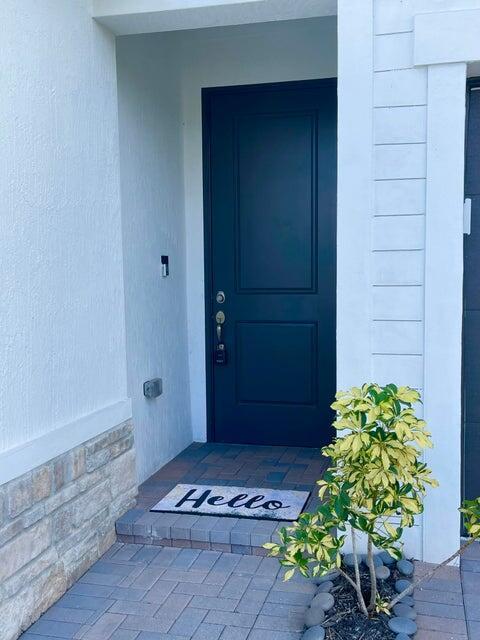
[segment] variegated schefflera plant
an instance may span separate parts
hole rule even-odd
[[[303,513],[294,525],[281,531],[279,544],[269,543],[265,546],[273,556],[278,556],[282,565],[288,568],[284,579],[289,579],[297,569],[304,576],[321,576],[336,567],[355,590],[361,611],[366,615],[380,611],[388,612],[398,600],[384,603],[378,593],[373,554],[374,548],[386,551],[394,558],[401,559],[401,539],[404,528],[413,526],[415,517],[423,511],[423,500],[428,486],[434,487],[438,484],[422,459],[423,449],[433,446],[425,421],[416,416],[414,406],[421,399],[417,390],[392,384],[382,387],[376,384],[364,384],[361,388],[355,387],[345,392],[338,392],[332,407],[336,411],[335,427],[337,434],[332,444],[323,448],[322,453],[331,459],[331,465],[322,479],[318,481],[320,496],[324,501],[316,513]],[[356,545],[356,532],[360,532],[367,537],[367,561],[370,577],[370,594],[366,601],[362,589]],[[342,568],[340,552],[349,532],[351,536],[355,563],[353,577]],[[471,535],[477,534],[478,514],[470,529]]]

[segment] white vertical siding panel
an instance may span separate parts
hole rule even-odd
[[[379,35],[374,38],[374,67],[375,71],[382,71],[409,68],[413,66],[413,32],[383,35]]]
[[[373,323],[372,344],[372,349],[374,354],[410,354],[421,355],[423,352],[423,322],[413,321],[376,321]]]
[[[458,548],[459,518],[455,514],[461,499],[461,435],[462,413],[461,372],[462,338],[463,224],[465,106],[466,63],[457,64],[434,65],[428,66],[428,151],[425,306],[425,415],[435,443],[434,449],[426,452],[425,461],[433,469],[440,484],[440,490],[429,494],[425,503],[424,560],[437,563]],[[442,526],[442,537],[436,535]]]
[[[411,214],[420,214],[425,212],[425,179],[415,179],[413,180],[391,180],[377,181],[375,184],[375,214],[380,215]]]
[[[374,218],[373,225],[373,249],[378,250],[419,249],[424,249],[425,237],[425,219],[423,215],[417,216],[383,216]]]
[[[414,69],[408,69],[391,71],[377,72],[374,75],[374,106],[403,106],[422,105],[426,104],[427,98],[426,68],[416,68]]]
[[[424,270],[424,256],[423,251],[375,251],[373,254],[373,284],[389,285],[410,285],[423,284]]]
[[[374,319],[383,320],[412,320],[421,321],[423,318],[424,306],[424,291],[422,286],[373,286],[373,293],[372,311]]]
[[[374,197],[372,144],[373,140],[373,20],[374,0],[338,0],[338,192],[337,217],[337,385],[348,387],[371,377],[370,347],[371,343],[371,300],[368,295],[371,282],[371,218]]]
[[[426,106],[414,106],[412,107],[386,107],[376,108],[374,114],[374,132],[376,144],[417,143],[422,143],[426,141]]]
[[[375,147],[375,177],[377,180],[388,179],[402,179],[421,178],[425,177],[426,171],[426,144],[402,144],[400,145],[383,145]]]

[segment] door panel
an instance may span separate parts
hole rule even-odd
[[[206,245],[210,250],[206,263],[207,301],[207,365],[210,381],[209,414],[211,439],[224,442],[312,446],[320,446],[330,441],[332,435],[330,406],[335,390],[335,226],[336,204],[336,82],[330,80],[237,88],[204,90]],[[217,342],[215,315],[220,309],[226,315],[220,333],[227,352],[226,364],[215,364],[214,355]],[[215,297],[217,291],[225,291],[225,301],[217,304]]]
[[[311,290],[313,286],[314,265],[312,265],[314,216],[314,139],[315,131],[313,114],[299,115],[261,114],[239,119],[237,133],[237,196],[238,244],[239,290],[288,291]]]
[[[466,149],[465,196],[472,199],[471,234],[464,236],[464,305],[463,328],[463,415],[464,447],[463,456],[464,498],[471,499],[480,495],[480,468],[478,461],[480,449],[480,281],[480,82],[470,83],[468,94],[468,113]]]
[[[236,352],[237,372],[237,403],[270,403],[308,405],[316,405],[316,352],[317,348],[316,331],[316,323],[237,323],[237,345]],[[262,357],[258,358],[260,352]]]

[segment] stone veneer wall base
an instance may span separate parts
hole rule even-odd
[[[137,492],[133,427],[131,421],[127,421],[0,487],[0,637],[4,640],[14,640],[63,594],[115,541],[115,521],[134,505]]]

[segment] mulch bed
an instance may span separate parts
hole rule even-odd
[[[384,613],[368,619],[360,612],[355,591],[343,577],[339,576],[335,581],[331,593],[334,597],[335,603],[322,624],[326,631],[326,640],[395,640],[396,636],[388,627],[388,618]],[[395,580],[401,577],[397,570],[391,568],[391,575],[387,580],[378,582],[379,592],[383,598],[389,600],[396,595],[394,586]],[[361,582],[365,589],[364,595],[368,607],[370,589],[369,572],[362,563],[360,567]],[[354,579],[354,572],[346,567],[342,568]]]

